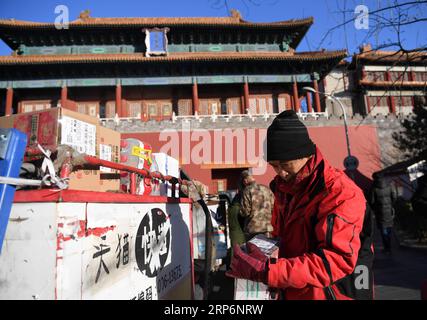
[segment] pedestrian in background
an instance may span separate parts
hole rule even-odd
[[[271,233],[273,230],[271,223],[272,212],[274,204],[274,195],[271,190],[267,186],[257,183],[255,179],[248,170],[244,170],[241,174],[241,180],[244,188],[242,194],[240,215],[245,218],[244,227],[245,240],[248,241],[258,234],[263,234],[268,237],[271,237]]]
[[[394,188],[390,186],[382,175],[378,173],[374,173],[373,177],[374,179],[372,189],[371,189],[369,202],[374,213],[378,229],[380,230],[384,247],[383,251],[387,254],[391,254],[391,249],[392,229],[393,227],[395,214],[393,206],[397,198],[397,195]]]
[[[229,209],[228,207],[227,215],[229,231],[229,235],[231,244],[231,257],[233,254],[233,249],[234,245],[241,245],[245,242],[245,238],[243,230],[244,222],[243,218],[240,214],[241,208],[241,200],[243,189],[241,182],[239,182],[238,190],[231,203]]]
[[[417,188],[411,199],[411,203],[414,211],[419,217],[424,217],[422,218],[427,219],[427,171],[424,175],[417,180]]]

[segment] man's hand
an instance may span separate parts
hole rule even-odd
[[[251,243],[247,243],[248,253],[243,252],[238,245],[234,245],[233,250],[234,254],[232,258],[231,265],[231,270],[225,274],[230,277],[248,279],[253,281],[267,283],[268,279],[268,270],[267,263],[268,259],[261,251],[261,250]]]

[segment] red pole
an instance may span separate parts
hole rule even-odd
[[[117,84],[116,87],[116,98],[116,113],[117,113],[119,117],[124,117],[126,116],[124,111],[122,108],[122,89],[120,84]]]
[[[137,176],[136,173],[131,173],[130,176],[130,193],[134,195],[135,194],[136,194],[137,185],[136,180],[137,180]]]
[[[12,109],[13,97],[13,89],[11,88],[7,88],[6,98],[6,102],[5,115],[7,116],[12,115],[13,111]]]
[[[317,80],[313,80],[313,87],[316,92],[315,93],[315,106],[316,112],[321,112],[321,108],[320,97],[319,92],[318,94],[319,89]]]
[[[61,107],[66,108],[68,108],[67,101],[68,91],[66,86],[63,86],[61,89]]]
[[[298,91],[297,83],[295,81],[293,84],[293,93],[294,105],[294,109],[297,113],[298,112],[300,108],[300,104],[299,100]]]
[[[192,88],[192,94],[193,110],[193,114],[195,114],[197,112],[199,115],[199,102],[198,91],[198,87],[197,82],[194,82]]]
[[[245,81],[244,86],[243,84],[244,98],[244,106],[242,106],[241,114],[246,114],[246,109],[249,109],[250,107],[250,102],[249,87],[248,82]]]

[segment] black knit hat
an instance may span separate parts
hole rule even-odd
[[[268,128],[267,133],[267,161],[281,160],[284,161],[299,159],[315,154],[316,148],[314,144],[309,137],[307,129],[303,123],[298,118],[297,114],[292,110],[287,110],[279,114]]]

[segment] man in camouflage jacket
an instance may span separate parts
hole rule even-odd
[[[274,195],[268,187],[257,183],[252,175],[246,170],[241,173],[242,182],[245,187],[242,194],[240,214],[245,218],[244,230],[246,241],[250,240],[253,237],[258,234],[263,234],[269,237],[273,228],[271,224],[272,211],[274,204]]]

